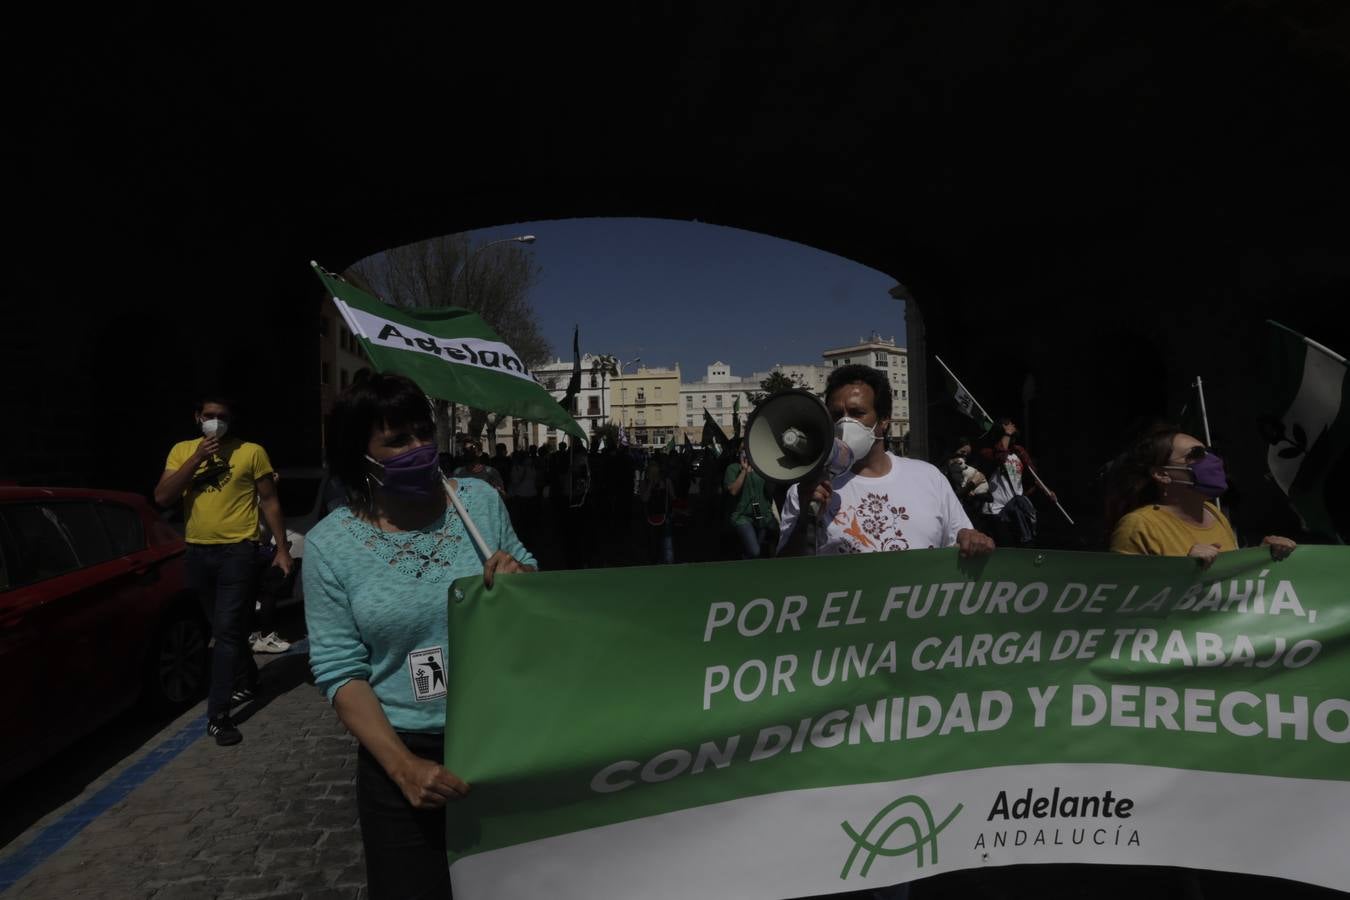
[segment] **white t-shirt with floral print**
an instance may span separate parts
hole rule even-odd
[[[958,531],[972,526],[948,479],[930,463],[887,454],[892,467],[887,475],[867,478],[848,471],[832,481],[833,492],[826,518],[828,526],[817,529],[817,555],[954,547]],[[799,516],[798,485],[788,490],[782,512],[782,526],[779,550],[786,546]]]

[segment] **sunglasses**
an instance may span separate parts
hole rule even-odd
[[[1183,458],[1186,463],[1194,463],[1198,462],[1210,453],[1210,448],[1201,445],[1197,445],[1188,450]]]

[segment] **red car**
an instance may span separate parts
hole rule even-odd
[[[136,495],[101,490],[0,487],[0,691],[0,784],[9,780],[93,730],[140,699],[164,710],[184,706],[204,694],[208,665],[208,626],[199,601],[185,584],[184,540],[160,520],[148,501]]]

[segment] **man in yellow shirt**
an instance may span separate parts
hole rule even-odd
[[[252,696],[257,687],[258,671],[246,642],[254,595],[254,576],[259,544],[259,509],[273,535],[286,535],[271,462],[261,446],[227,435],[231,416],[228,401],[213,396],[198,403],[194,417],[204,437],[177,443],[171,450],[153,497],[162,508],[182,500],[186,525],[186,570],[190,584],[210,606],[215,641],[208,701],[208,732],[222,745],[237,744],[243,738],[229,716],[232,700],[243,702]],[[278,541],[272,564],[288,575],[292,562],[283,536]],[[236,693],[236,680],[245,687]]]

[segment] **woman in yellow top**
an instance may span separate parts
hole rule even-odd
[[[1206,569],[1220,553],[1239,548],[1233,527],[1214,502],[1228,489],[1223,460],[1196,438],[1169,426],[1154,428],[1117,459],[1112,469],[1112,487],[1108,495],[1107,520],[1111,551],[1127,554],[1194,557]],[[1266,535],[1261,544],[1270,547],[1273,558],[1284,559],[1297,547],[1289,538]]]

